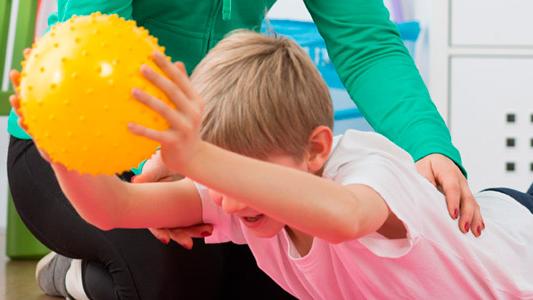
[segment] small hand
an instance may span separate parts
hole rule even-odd
[[[203,101],[193,88],[182,63],[171,64],[161,53],[156,52],[153,56],[154,63],[165,73],[166,77],[159,74],[146,65],[141,66],[141,71],[144,77],[163,92],[175,104],[176,110],[156,98],[138,89],[133,89],[133,97],[150,108],[166,120],[171,125],[169,129],[162,131],[153,130],[134,123],[129,123],[129,128],[132,133],[145,137],[160,143],[162,160],[171,171],[178,171],[183,168],[197,151],[201,141],[199,134],[203,107]]]
[[[470,229],[476,238],[480,236],[485,227],[481,214],[479,205],[478,205],[469,188],[468,183],[461,171],[453,161],[444,155],[438,154],[431,154],[418,161],[416,164],[417,171],[425,177],[445,195],[448,211],[452,218],[457,219],[460,215],[459,223],[459,227],[462,232],[467,233]]]
[[[15,94],[10,96],[9,99],[11,105],[14,110],[19,117],[19,126],[27,132],[27,127],[23,121],[23,117],[20,110],[20,96],[18,92],[20,84],[21,76],[20,72],[16,70],[11,70],[9,74],[10,80],[14,89]],[[30,54],[31,49],[25,48],[23,54],[26,60]]]
[[[204,238],[212,234],[213,226],[209,224],[201,224],[188,227],[181,228],[165,229],[149,229],[152,234],[162,242],[167,245],[172,239],[186,249],[191,250],[193,246],[193,238]]]

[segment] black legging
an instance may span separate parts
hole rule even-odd
[[[532,184],[526,193],[521,192],[513,189],[507,188],[493,188],[483,190],[485,191],[495,191],[506,194],[510,196],[516,200],[521,204],[524,206],[533,214],[533,184]]]
[[[23,140],[11,137],[8,154],[8,178],[16,209],[31,232],[45,245],[59,254],[73,258],[83,259],[83,277],[85,289],[91,299],[227,299],[293,299],[258,268],[247,246],[239,246],[231,244],[207,245],[201,240],[196,240],[192,251],[186,250],[174,243],[164,245],[150,234],[148,230],[128,230],[122,229],[102,231],[85,222],[76,212],[65,197],[59,187],[50,165],[42,159],[31,140]]]

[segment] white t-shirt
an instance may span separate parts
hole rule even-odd
[[[238,218],[225,213],[210,198],[206,188],[198,187],[202,199],[204,222],[214,224],[213,235],[205,240],[210,243],[231,242],[249,245],[260,268],[288,292],[301,299],[517,299],[533,299],[533,215],[524,207],[509,196],[496,192],[483,192],[477,195],[486,226],[484,233],[478,238],[460,232],[457,223],[449,217],[443,196],[424,178],[419,175],[410,156],[385,138],[377,134],[349,130],[344,136],[336,137],[334,148],[326,165],[323,177],[345,185],[360,183],[370,186],[380,194],[397,217],[403,221],[408,231],[407,239],[388,240],[376,232],[359,239],[336,244],[315,238],[310,252],[303,258],[299,255],[285,230],[271,238],[258,238],[248,231]]]

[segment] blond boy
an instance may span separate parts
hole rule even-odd
[[[302,299],[408,298],[413,299],[448,298],[533,298],[533,283],[530,272],[533,266],[533,215],[511,197],[499,192],[483,192],[478,197],[489,230],[478,240],[459,232],[447,213],[443,196],[426,180],[418,174],[409,155],[377,134],[351,131],[340,137],[332,136],[332,108],[327,88],[309,59],[300,48],[288,39],[262,36],[248,32],[239,32],[230,36],[213,49],[197,68],[190,81],[182,70],[155,53],[154,60],[168,77],[164,78],[145,66],[142,70],[144,76],[176,103],[176,111],[141,90],[133,91],[134,97],[168,119],[170,129],[160,132],[134,124],[129,125],[132,132],[160,142],[162,157],[168,168],[187,177],[181,181],[169,183],[130,184],[113,177],[80,175],[59,165],[53,166],[63,191],[83,218],[102,229],[123,228],[170,228],[188,226],[203,222],[214,224],[213,234],[207,241],[245,243],[249,245],[260,267],[287,291]]]

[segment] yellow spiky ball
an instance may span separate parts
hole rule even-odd
[[[131,134],[126,127],[129,122],[134,122],[150,128],[161,130],[168,128],[167,122],[143,105],[132,98],[131,94],[132,88],[137,87],[142,89],[171,105],[167,98],[158,90],[142,77],[139,71],[142,64],[147,64],[160,73],[150,57],[155,50],[165,52],[154,37],[150,36],[147,30],[136,26],[134,21],[127,21],[115,15],[104,15],[96,13],[89,16],[74,17],[68,21],[55,26],[33,46],[31,53],[23,64],[20,88],[20,111],[28,131],[38,146],[46,152],[52,161],[58,162],[70,169],[89,174],[112,174],[130,169],[151,155],[158,146],[155,142]]]

